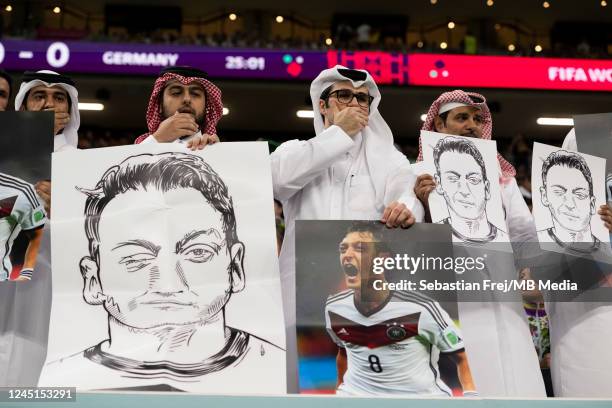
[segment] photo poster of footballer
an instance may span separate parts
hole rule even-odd
[[[36,264],[39,253],[50,253],[50,248],[43,248],[48,245],[49,240],[43,240],[43,229],[48,220],[48,204],[36,193],[35,184],[51,180],[51,157],[53,150],[53,112],[0,112],[0,120],[2,124],[0,128],[0,282],[13,281],[26,282],[36,277]]]
[[[477,388],[472,378],[457,316],[456,292],[444,291],[444,302],[434,300],[442,291],[401,290],[397,285],[389,291],[389,284],[426,279],[431,282],[434,275],[440,281],[456,281],[454,270],[418,270],[411,276],[411,266],[399,261],[410,257],[421,260],[452,257],[451,231],[447,225],[417,224],[408,229],[388,229],[378,221],[358,221],[336,220],[324,221],[296,220],[296,308],[300,393],[369,396],[377,395],[400,396],[428,396],[445,397],[477,394]],[[395,259],[394,266],[379,259]]]
[[[72,386],[78,390],[169,391],[228,394],[286,394],[286,345],[273,207],[271,173],[267,142],[236,142],[219,144],[194,152],[179,144],[147,144],[60,152],[53,155],[53,192],[52,245],[53,257],[53,292],[47,357],[38,386]],[[88,163],[87,167],[75,172],[80,163]]]

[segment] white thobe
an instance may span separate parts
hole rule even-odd
[[[608,398],[612,397],[612,355],[609,344],[612,337],[612,304],[601,302],[547,302],[546,307],[549,318],[549,328],[551,344],[551,373],[555,397],[571,397]],[[577,151],[577,143],[574,128],[565,137],[562,148],[571,151]]]
[[[77,149],[77,147],[69,143],[64,133],[61,133],[54,136],[54,152],[65,151],[70,150]]]
[[[293,140],[282,144],[271,155],[274,197],[282,203],[286,228],[280,259],[281,282],[283,294],[283,303],[287,333],[288,391],[297,391],[296,315],[295,260],[295,221],[299,219],[306,220],[380,220],[386,205],[396,200],[404,203],[413,213],[417,221],[422,220],[424,213],[423,207],[414,194],[413,189],[416,178],[407,159],[398,167],[389,169],[384,186],[375,186],[368,167],[379,163],[368,163],[360,133],[353,140],[340,127],[333,125],[308,141]],[[384,189],[383,200],[377,203],[375,190]]]
[[[519,295],[516,302],[501,301],[483,302],[459,302],[459,319],[471,371],[477,390],[482,397],[526,397],[530,398],[547,397],[539,365],[538,357],[533,344],[526,315]],[[533,219],[514,178],[500,185],[508,232],[512,243],[519,243],[537,240]]]

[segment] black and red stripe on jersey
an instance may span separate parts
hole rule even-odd
[[[329,311],[329,315],[332,329],[336,336],[345,342],[367,347],[372,349],[399,342],[412,337],[418,335],[418,325],[420,316],[420,312],[393,318],[371,326],[366,326],[353,321],[333,312]]]

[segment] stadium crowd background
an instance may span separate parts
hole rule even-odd
[[[589,0],[578,7],[575,2],[564,0],[538,1],[474,0],[460,5],[446,0],[419,0],[406,5],[383,5],[375,15],[364,10],[365,2],[349,3],[353,7],[345,7],[340,3],[332,8],[323,2],[314,5],[324,5],[325,13],[313,12],[305,5],[263,1],[256,5],[245,1],[224,2],[212,1],[203,6],[189,1],[170,2],[158,1],[152,4],[136,0],[125,5],[100,1],[89,2],[36,0],[6,1],[0,3],[3,10],[0,19],[2,36],[6,38],[35,39],[56,39],[128,43],[192,45],[211,47],[323,50],[334,49],[427,52],[462,54],[534,56],[574,58],[609,58],[612,54],[610,42],[610,12],[606,0]],[[591,15],[591,20],[584,20],[585,13]]]

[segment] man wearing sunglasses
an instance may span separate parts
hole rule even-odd
[[[373,79],[365,70],[354,70],[337,66],[323,71],[311,84],[310,93],[314,114],[314,124],[316,136],[306,141],[294,140],[281,144],[271,156],[274,196],[282,203],[286,222],[286,231],[280,257],[280,264],[288,345],[295,345],[295,219],[326,219],[381,220],[388,228],[401,227],[406,228],[422,218],[423,209],[411,188],[416,178],[406,157],[395,148],[391,131],[378,110],[381,95]],[[289,356],[296,355],[288,350],[288,379],[289,391],[295,388],[296,366]]]

